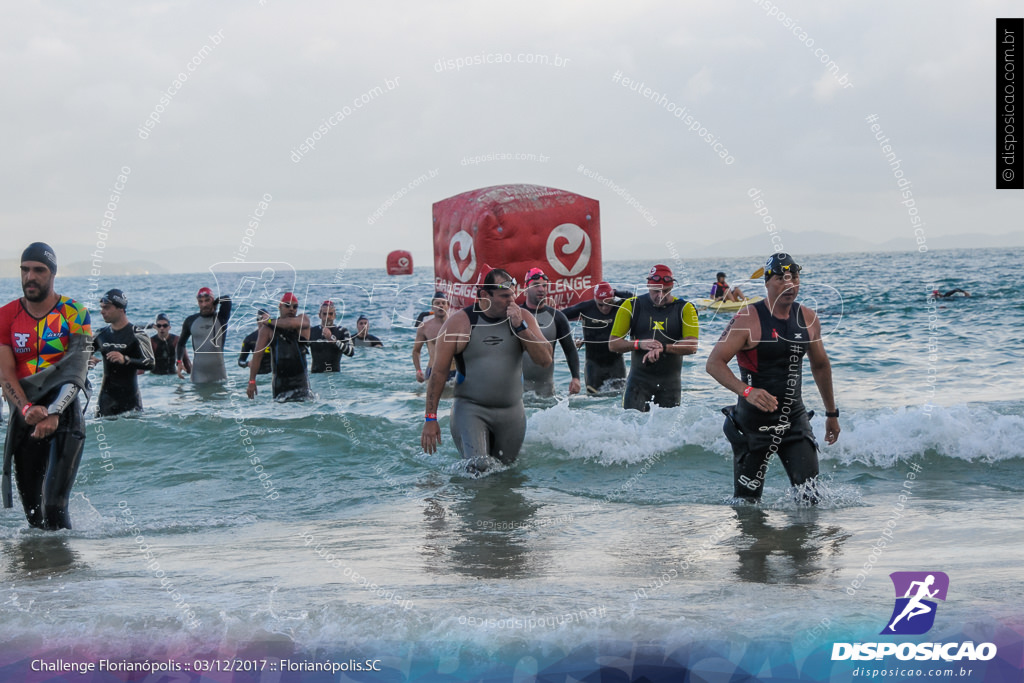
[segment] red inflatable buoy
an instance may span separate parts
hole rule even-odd
[[[592,296],[592,287],[602,280],[599,204],[596,200],[563,190],[535,185],[517,184],[490,187],[469,191],[433,204],[433,224],[435,289],[450,293],[453,305],[462,307],[470,303],[476,298],[476,286],[485,267],[506,269],[521,283],[527,271],[534,267],[542,269],[551,281],[548,303],[559,309]]]
[[[413,262],[411,253],[404,250],[396,250],[388,254],[386,267],[388,275],[409,275],[413,273]]]

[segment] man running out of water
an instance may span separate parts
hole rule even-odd
[[[777,253],[768,258],[764,273],[767,298],[738,311],[709,355],[705,369],[717,382],[739,396],[735,408],[726,410],[725,433],[734,451],[734,497],[753,502],[760,500],[771,456],[777,453],[793,486],[803,486],[818,476],[818,449],[802,398],[802,372],[804,355],[809,356],[812,375],[826,409],[825,440],[828,444],[836,443],[840,430],[833,388],[831,366],[822,339],[820,322],[814,311],[796,301],[799,292],[801,267],[787,253]],[[801,501],[813,504],[818,500],[812,482],[800,495]],[[736,356],[741,377],[737,378],[728,365]]]
[[[552,363],[552,348],[532,315],[515,304],[516,282],[504,269],[493,269],[488,272],[479,286],[474,304],[451,315],[440,331],[431,360],[433,371],[427,385],[425,422],[421,435],[421,445],[426,453],[434,453],[442,440],[436,413],[449,367],[454,357],[458,370],[450,427],[453,440],[462,457],[469,460],[472,468],[486,468],[487,456],[509,465],[516,459],[525,437],[526,421],[521,384],[523,351],[539,366],[544,367]]]

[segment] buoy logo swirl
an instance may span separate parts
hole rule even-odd
[[[449,247],[449,263],[453,276],[461,282],[468,282],[475,272],[476,268],[476,255],[472,236],[464,230],[461,230],[452,237]],[[458,259],[456,255],[456,245],[458,245]],[[465,267],[460,267],[460,263],[465,263]]]
[[[565,277],[572,277],[583,271],[589,263],[592,248],[590,238],[583,229],[573,223],[565,223],[554,228],[549,235],[546,246],[546,254],[548,262],[555,271]],[[579,251],[579,255],[573,265],[567,267],[563,261],[561,256],[571,256]],[[558,239],[565,239],[564,244],[557,245]]]

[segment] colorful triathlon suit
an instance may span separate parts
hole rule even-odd
[[[699,332],[698,316],[693,304],[673,296],[665,306],[655,307],[649,293],[628,299],[620,306],[610,336],[637,340],[656,339],[666,346],[689,337],[697,337]],[[623,408],[647,412],[651,401],[662,407],[677,407],[681,400],[681,382],[682,356],[663,352],[655,363],[644,363],[645,350],[632,350],[630,369],[623,398]]]
[[[613,304],[607,314],[601,312],[596,301],[588,300],[562,310],[569,321],[580,319],[585,346],[585,362],[584,375],[588,393],[598,393],[606,383],[611,382],[610,388],[617,384],[620,391],[626,377],[626,372],[623,354],[610,351],[609,340],[613,325],[619,306]]]
[[[769,311],[766,301],[762,300],[752,305],[760,320],[761,334],[756,347],[737,353],[741,379],[749,386],[767,391],[779,401],[775,412],[766,413],[751,405],[741,396],[732,412],[726,408],[725,433],[734,450],[734,497],[758,501],[762,494],[764,480],[771,454],[777,453],[793,485],[798,486],[818,475],[817,447],[802,398],[802,373],[803,359],[809,345],[808,332],[801,305],[793,303],[788,319],[775,318]]]
[[[15,360],[17,377],[29,402],[46,407],[50,415],[60,415],[56,431],[44,440],[30,437],[35,428],[27,424],[19,411],[11,404],[11,420],[8,426],[4,455],[2,491],[4,507],[12,507],[11,463],[28,523],[33,527],[51,530],[71,527],[68,506],[70,492],[77,473],[84,445],[84,406],[79,395],[87,390],[88,359],[91,348],[90,316],[86,308],[66,296],[60,296],[55,306],[42,318],[36,319],[25,309],[20,298],[0,308],[0,345],[11,347]]]
[[[509,465],[516,459],[525,437],[526,423],[521,379],[522,375],[523,343],[514,332],[508,318],[493,319],[476,310],[474,305],[464,309],[471,323],[471,335],[463,351],[455,356],[457,373],[450,427],[453,440],[462,457],[471,460],[489,456]]]
[[[110,416],[142,409],[142,400],[138,384],[138,371],[152,368],[155,362],[150,339],[143,328],[129,324],[116,331],[110,326],[106,327],[98,332],[94,339],[94,349],[103,359],[103,378],[98,401],[97,417]],[[107,354],[114,351],[123,353],[128,363],[113,363],[107,359]]]
[[[327,340],[323,338],[323,326],[317,326],[310,329],[309,346],[312,359],[311,373],[340,372],[342,354],[351,358],[354,354],[354,346],[350,334],[345,327],[329,326],[334,340]]]
[[[176,351],[176,360],[182,360],[185,353],[187,342],[192,339],[193,346],[191,379],[194,384],[200,384],[224,381],[227,377],[224,359],[224,352],[228,322],[232,305],[230,297],[220,297],[217,313],[206,316],[196,313],[186,318],[183,324]]]
[[[525,305],[521,308],[533,314],[543,335],[551,344],[553,359],[556,342],[560,344],[566,359],[572,378],[579,380],[579,359],[568,321],[564,313],[547,305],[539,309],[533,309]],[[555,395],[554,372],[554,362],[543,368],[532,361],[525,349],[523,355],[523,390],[532,392],[542,397],[549,397]]]

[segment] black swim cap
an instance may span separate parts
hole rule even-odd
[[[128,303],[127,298],[121,290],[117,289],[111,289],[101,298],[100,303],[108,303],[124,310],[126,309]]]
[[[774,275],[782,275],[786,272],[793,272],[797,273],[801,271],[802,267],[796,263],[790,255],[783,252],[772,254],[768,259],[764,268],[764,278],[767,280]]]
[[[21,258],[21,262],[32,261],[44,263],[48,268],[52,274],[56,275],[57,265],[56,257],[53,249],[45,243],[41,242],[34,242],[24,250]]]
[[[164,321],[169,322],[169,320],[168,316],[164,313],[158,313],[155,319],[157,321]]]

